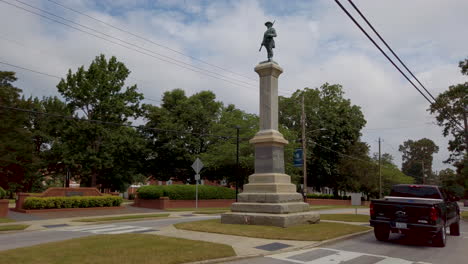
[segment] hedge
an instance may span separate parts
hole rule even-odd
[[[6,198],[6,192],[1,186],[0,188],[0,199],[2,199]]]
[[[168,197],[172,200],[195,200],[196,186],[194,185],[167,185],[161,186],[151,185],[140,187],[137,191],[138,197],[142,199],[157,199],[160,197]],[[202,200],[215,199],[235,199],[235,190],[230,189],[230,188],[214,186],[204,185],[198,185],[198,199]]]
[[[77,208],[100,207],[105,207],[120,206],[123,200],[121,197],[115,196],[74,196],[72,197],[26,197],[24,205],[24,209],[48,209],[71,208]]]
[[[147,186],[143,186],[139,188],[138,187],[137,194],[138,192],[138,197],[142,199],[159,199],[163,194],[163,189],[158,186],[151,185]]]
[[[341,196],[335,197],[334,195],[330,194],[307,194],[307,198],[320,199],[334,199],[345,200],[349,200],[352,198],[349,196]]]

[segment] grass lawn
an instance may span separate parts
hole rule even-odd
[[[0,217],[0,223],[2,223],[15,222],[15,220],[7,218]]]
[[[461,213],[460,211],[462,219],[467,220],[468,222],[468,211],[462,211]]]
[[[195,211],[199,212],[216,211],[230,211],[230,207],[214,207],[212,208],[174,208],[164,209],[167,211],[179,212],[180,211],[190,211],[195,212]]]
[[[251,237],[271,239],[296,240],[311,241],[320,241],[329,239],[348,234],[369,230],[369,227],[345,224],[337,223],[330,223],[324,222],[317,224],[301,225],[285,228],[269,226],[249,225],[227,224],[222,224],[219,219],[209,220],[175,224],[175,228],[189,230],[233,235]]]
[[[110,217],[92,218],[88,218],[73,220],[75,222],[98,222],[109,221],[128,220],[143,220],[151,218],[156,218],[167,217],[170,215],[168,214],[145,214],[143,215],[136,215],[120,216]]]
[[[344,222],[368,222],[370,218],[368,215],[357,214],[320,214],[320,219],[323,220],[346,221]]]
[[[1,252],[1,260],[6,261],[1,263],[44,264],[60,264],[58,263],[77,264],[95,263],[104,264],[124,263],[133,264],[150,264],[181,263],[233,256],[235,256],[235,252],[230,246],[213,243],[160,236],[145,234],[121,234],[117,235],[100,235],[49,243],[28,247],[4,251]]]
[[[18,225],[6,225],[0,226],[0,231],[6,231],[19,230],[23,230],[30,226],[28,225],[22,225],[16,224]]]
[[[332,205],[311,205],[310,208],[311,211],[324,210],[339,209],[343,209],[366,208],[370,208],[366,206],[350,206]]]
[[[9,204],[15,204],[16,202],[16,200],[14,199],[9,199]]]

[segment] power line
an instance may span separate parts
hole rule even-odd
[[[348,0],[349,2],[353,7],[359,14],[367,24],[379,38],[391,52],[403,66],[410,74],[420,85],[434,101],[436,100],[434,97],[425,87],[419,80],[405,64],[393,50],[381,36],[377,31],[367,19],[353,2],[352,0]]]
[[[374,161],[366,160],[359,158],[346,154],[336,151],[328,147],[324,146],[320,144],[315,141],[312,141],[312,143],[320,147],[328,150],[338,154],[339,155],[352,159],[376,165]],[[389,167],[385,165],[382,165],[382,167],[389,169],[396,169],[393,167]],[[407,174],[402,172],[404,174],[411,177],[415,178],[415,176]]]
[[[254,79],[239,73],[234,72],[225,68],[215,65],[205,61],[184,53],[175,49],[169,47],[160,43],[155,42],[155,41],[137,34],[131,32],[131,31],[117,27],[111,24],[91,16],[85,13],[65,5],[52,0],[46,0],[64,8],[71,11],[86,17],[93,19],[93,20],[120,31],[131,35],[145,41],[155,45],[166,49],[176,53],[190,58],[205,64],[219,69],[245,78],[254,81],[258,81]]]
[[[436,104],[430,100],[409,78],[393,61],[381,48],[374,40],[362,27],[354,18],[342,4],[337,0],[334,1],[338,4],[338,5],[354,23],[366,36],[374,45],[387,59],[405,78],[431,105],[432,105]],[[457,120],[452,118],[453,120],[458,127],[458,128],[462,128],[461,127]]]
[[[206,136],[218,138],[223,139],[233,139],[237,138],[236,136],[216,135],[215,134],[203,133],[190,132],[181,130],[174,130],[168,129],[154,128],[142,126],[138,126],[127,124],[118,123],[106,121],[97,120],[89,119],[84,119],[72,116],[61,115],[59,114],[48,113],[27,109],[0,105],[0,109],[1,108],[9,110],[22,112],[36,114],[66,119],[70,120],[81,121],[85,122],[102,124],[134,128],[139,129],[146,130],[150,130],[158,132],[167,132],[179,134],[190,134],[200,136]],[[243,140],[247,140],[246,138],[240,138]]]
[[[34,6],[19,0],[14,0],[31,8],[35,9],[47,14],[58,18],[68,22],[79,26],[100,34],[105,36],[119,41],[128,45],[136,47],[140,49],[157,55],[167,59],[172,60],[178,63],[204,71],[216,75],[226,78],[249,85],[253,85],[252,84],[230,77],[208,70],[204,69],[182,61],[173,58],[153,51],[140,46],[129,42],[106,33],[101,32],[85,25],[80,24],[75,22],[71,20],[57,15],[53,13],[40,8]]]
[[[69,27],[81,32],[95,37],[125,48],[132,50],[141,54],[149,56],[159,60],[164,61],[195,72],[200,73],[213,78],[225,81],[234,85],[239,86],[246,88],[252,88],[247,86],[222,78],[210,74],[210,71],[188,64],[190,67],[185,66],[173,61],[178,61],[171,58],[167,59],[161,58],[135,48],[121,44],[121,43],[114,41],[81,29],[65,23],[57,20],[24,8],[14,4],[8,2],[3,0],[0,0],[2,2],[35,15],[39,16],[52,21],[59,24]],[[113,37],[104,33],[98,32],[100,31],[92,30],[106,36]],[[163,57],[168,57],[157,53],[151,51],[151,52]],[[190,68],[191,67],[201,69],[201,71]],[[85,28],[87,27],[83,25],[77,24]],[[125,43],[126,42],[119,39],[117,40],[121,41]],[[66,21],[68,19],[61,18]],[[129,43],[134,46],[136,45]],[[185,64],[187,63],[181,62]],[[214,73],[218,75],[220,74]]]
[[[399,57],[387,43],[381,36],[373,26],[367,19],[353,2],[352,0],[348,0],[349,2],[353,7],[359,14],[367,24],[391,52],[394,56],[401,64],[410,74],[419,84],[434,101],[435,102],[431,105],[435,105],[436,99],[426,88],[413,73]],[[452,120],[453,121],[454,121],[456,125],[459,125],[458,122],[451,113],[448,113],[448,114]]]
[[[62,78],[58,76],[42,72],[31,69],[24,67],[15,65],[1,61],[0,60],[0,64],[3,64],[12,67],[28,71],[38,74],[43,75],[49,77],[55,78],[61,80]],[[161,100],[154,99],[150,98],[144,98],[143,100],[155,101],[156,102],[161,102]]]

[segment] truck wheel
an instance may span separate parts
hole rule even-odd
[[[377,240],[382,241],[387,241],[389,237],[390,231],[388,227],[386,226],[380,225],[376,225],[374,228],[374,234]]]
[[[441,230],[437,233],[433,239],[433,244],[438,247],[445,247],[446,243],[446,229],[445,224],[444,224]]]
[[[460,222],[458,221],[450,225],[450,235],[455,236],[460,236]]]

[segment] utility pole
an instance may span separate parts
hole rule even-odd
[[[382,185],[381,168],[381,141],[380,136],[378,140],[379,157],[379,197],[381,200],[382,196]]]
[[[236,126],[237,133],[236,146],[236,181],[236,203],[238,200],[238,196],[239,178],[239,134],[240,126]]]
[[[302,95],[302,114],[301,118],[302,128],[302,139],[303,159],[303,193],[304,199],[306,202],[307,196],[307,161],[306,142],[305,123],[306,116],[305,115],[304,92]]]

